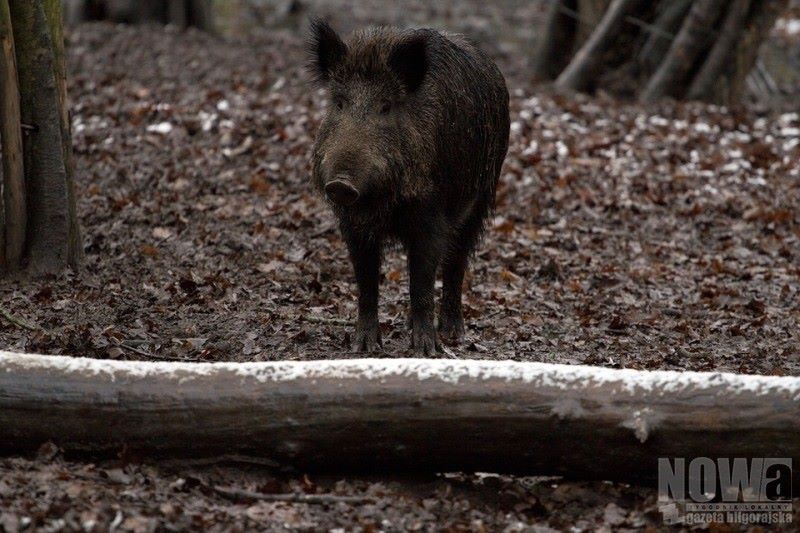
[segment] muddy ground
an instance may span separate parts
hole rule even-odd
[[[1,306],[26,325],[0,320],[0,343],[11,350],[118,359],[201,361],[348,358],[355,308],[351,268],[332,216],[308,185],[310,141],[324,111],[325,97],[303,75],[303,37],[290,30],[227,38],[148,27],[132,28],[95,24],[78,27],[69,34],[70,86],[85,264],[82,271],[36,281],[0,282]],[[507,48],[496,51],[512,94],[512,140],[498,195],[497,210],[470,273],[465,297],[468,342],[447,348],[442,357],[508,359],[644,369],[709,370],[800,376],[800,115],[667,103],[648,110],[602,97],[551,95],[530,85],[521,59]],[[427,479],[320,479],[250,464],[166,465],[129,457],[97,464],[68,461],[47,448],[37,457],[0,459],[0,527],[10,531],[34,527],[56,530],[255,529],[476,530],[543,528],[586,530],[662,527],[653,490],[616,484],[485,476],[440,476]],[[408,279],[401,250],[388,253],[381,289],[381,318],[386,358],[411,355],[405,323]],[[370,496],[375,504],[301,504],[231,500],[213,489],[221,485],[273,493],[292,491]]]

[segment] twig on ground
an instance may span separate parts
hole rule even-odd
[[[136,338],[129,339],[124,339],[120,342],[128,346],[136,346],[146,344],[153,344],[161,340],[144,339]]]
[[[227,454],[214,457],[184,458],[178,459],[164,459],[159,462],[171,466],[204,466],[220,464],[232,463],[256,465],[272,468],[282,468],[281,464],[269,459],[261,457],[257,457],[239,454]]]
[[[343,318],[327,317],[323,317],[310,315],[303,318],[307,321],[314,323],[330,324],[341,325],[351,325],[353,322],[349,319]]]
[[[9,322],[25,329],[32,331],[37,331],[43,329],[37,325],[29,323],[23,319],[17,317],[13,315],[8,311],[4,308],[0,307],[0,315]]]
[[[372,497],[360,496],[343,496],[331,494],[298,494],[294,493],[282,494],[268,494],[233,488],[217,486],[212,486],[213,490],[218,494],[229,499],[236,500],[253,500],[283,502],[314,504],[347,503],[355,504],[370,503],[375,503],[376,499]]]
[[[123,350],[127,350],[153,360],[185,362],[198,362],[194,359],[177,357],[156,354],[145,350],[143,350],[125,343],[116,341],[112,343],[117,347]]]
[[[152,354],[144,350],[126,344],[122,342],[113,342],[114,345],[119,348],[124,350],[128,350],[135,353],[148,357],[156,357]]]
[[[165,337],[163,338],[127,338],[120,341],[122,343],[129,346],[137,346],[149,344],[161,344],[183,342],[198,339],[195,337]]]

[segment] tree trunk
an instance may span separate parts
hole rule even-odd
[[[591,36],[595,28],[599,25],[605,14],[612,0],[577,0],[577,6],[578,28],[576,38],[577,43],[579,46],[586,42]]]
[[[735,50],[736,44],[740,33],[746,22],[750,6],[750,0],[734,0],[724,20],[720,34],[707,57],[702,67],[692,82],[687,94],[689,99],[702,99],[713,93],[714,85],[726,66]]]
[[[3,244],[1,248],[2,264],[7,271],[14,271],[20,268],[26,232],[25,176],[24,172],[19,90],[14,41],[8,0],[0,0],[0,77],[0,138],[2,144],[3,194],[3,229],[2,234]]]
[[[645,72],[650,75],[658,68],[669,49],[673,39],[692,4],[693,0],[677,0],[666,3],[653,24],[654,28],[649,34],[640,52],[640,62]]]
[[[534,80],[554,80],[568,63],[572,55],[578,25],[574,17],[570,13],[577,13],[578,0],[552,0],[549,8],[543,34],[539,40],[535,54],[532,71]]]
[[[75,189],[75,168],[72,145],[70,109],[68,98],[66,67],[66,55],[64,44],[62,4],[61,0],[45,0],[46,17],[49,23],[54,59],[54,70],[58,92],[58,104],[60,112],[60,123],[63,155],[66,174],[67,196],[66,204],[69,218],[67,251],[68,253],[67,264],[74,266],[78,265],[82,259],[82,250],[79,226],[77,219]]]
[[[65,266],[77,266],[80,253],[72,178],[73,173],[68,132],[68,117],[62,103],[65,99],[63,43],[54,42],[53,32],[60,36],[60,20],[48,21],[46,5],[52,15],[57,9],[53,5],[54,0],[11,1],[12,24],[16,47],[21,101],[21,122],[32,126],[23,141],[28,217],[26,237],[27,269],[34,274],[58,271]]]
[[[199,29],[210,33],[214,33],[214,22],[212,1],[208,0],[189,0],[187,24]]]
[[[600,58],[610,47],[625,17],[635,6],[641,0],[613,0],[597,28],[583,45],[576,53],[574,58],[556,80],[556,87],[573,90],[586,90],[589,86],[591,79],[600,63]]]
[[[692,6],[682,27],[672,44],[669,51],[661,64],[642,92],[640,99],[645,102],[650,102],[665,96],[676,96],[682,87],[682,83],[700,55],[707,46],[709,41],[709,28],[713,28],[715,23],[726,0],[698,0]]]
[[[547,17],[546,27],[533,60],[533,78],[543,80],[556,79],[555,87],[572,90],[590,91],[600,88],[622,95],[637,95],[642,102],[651,102],[663,97],[698,98],[728,104],[740,101],[748,84],[744,83],[755,66],[757,52],[779,13],[786,7],[788,0],[658,0],[654,2],[641,2],[637,0],[570,0],[570,6],[577,5],[577,11],[564,8],[565,0],[554,0]]]
[[[11,452],[28,452],[50,440],[67,451],[111,456],[123,449],[149,457],[164,456],[183,457],[237,453],[257,455],[306,470],[426,472],[477,471],[647,482],[656,480],[658,457],[782,457],[800,459],[800,377],[752,376],[718,373],[618,370],[594,367],[511,362],[404,359],[377,359],[256,363],[158,363],[111,361],[0,352],[0,449]]]
[[[184,29],[188,25],[187,10],[187,4],[186,0],[173,0],[167,2],[167,9],[166,16],[169,23]]]
[[[747,75],[751,72],[757,61],[760,46],[769,35],[774,23],[788,4],[788,0],[757,0],[752,2],[747,21],[739,39],[735,50],[734,61],[731,61],[732,68],[727,69],[719,79],[723,82],[718,85],[713,97],[717,103],[735,102],[740,100],[745,96]]]
[[[141,23],[152,22],[175,25],[180,28],[185,28],[191,26],[209,32],[213,32],[213,12],[211,0],[70,0],[69,6],[70,22],[75,22],[89,20],[109,20],[120,23]]]

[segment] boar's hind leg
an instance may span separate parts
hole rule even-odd
[[[378,316],[379,283],[381,256],[381,246],[379,240],[372,238],[362,238],[351,236],[345,236],[354,268],[358,289],[358,318],[355,339],[353,350],[357,352],[370,352],[377,351],[382,345],[380,335]]]
[[[408,245],[408,258],[410,277],[411,320],[412,338],[412,346],[417,355],[426,356],[435,355],[437,338],[433,320],[434,312],[434,287],[436,272],[443,248],[443,240],[440,233],[426,224],[417,224],[421,231],[411,239]]]
[[[443,261],[442,269],[443,289],[439,317],[439,332],[445,342],[455,344],[462,340],[465,332],[462,310],[462,285],[468,262],[469,251],[460,247],[452,253]]]
[[[442,277],[443,285],[439,319],[439,331],[442,338],[447,343],[456,344],[462,341],[465,333],[465,328],[462,310],[462,289],[464,276],[469,262],[469,257],[477,241],[481,228],[481,218],[477,213],[464,226],[460,232],[453,237],[442,265]]]

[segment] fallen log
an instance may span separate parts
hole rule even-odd
[[[348,472],[371,471],[483,471],[648,482],[656,480],[658,457],[800,457],[800,378],[719,373],[619,370],[594,367],[504,361],[383,359],[230,363],[129,362],[0,352],[0,449],[7,454],[31,451],[50,440],[69,453],[114,454],[124,448],[149,458],[204,456],[236,453],[263,457],[304,470]]]

